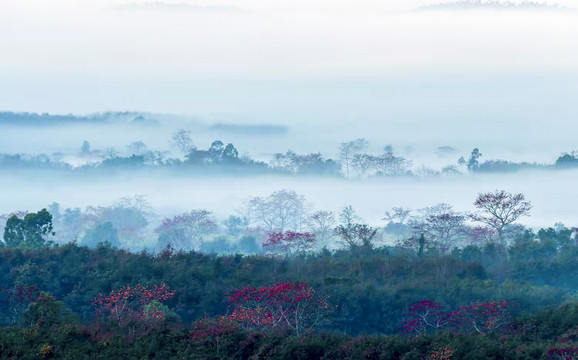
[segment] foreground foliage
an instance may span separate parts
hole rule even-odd
[[[173,329],[166,327],[128,341],[119,334],[101,334],[95,328],[67,323],[54,324],[50,326],[36,325],[25,329],[13,328],[0,332],[0,357],[22,359],[152,359],[301,359],[347,360],[368,359],[420,359],[443,360],[452,359],[479,360],[486,359],[576,359],[578,311],[578,303],[538,313],[531,316],[515,319],[519,323],[525,322],[531,329],[525,333],[513,335],[484,335],[477,333],[456,333],[445,331],[415,337],[399,336],[363,336],[353,337],[341,334],[311,334],[304,336],[296,336],[274,331],[262,332],[246,331],[230,323],[206,321],[197,324],[193,329]],[[558,322],[561,317],[567,318],[568,322]]]

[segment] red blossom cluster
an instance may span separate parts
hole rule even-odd
[[[286,231],[285,233],[281,232],[272,232],[268,234],[267,240],[262,243],[262,246],[273,253],[281,253],[285,255],[288,255],[296,253],[302,253],[311,250],[312,247],[316,240],[315,235],[308,232],[302,233],[291,231]]]
[[[260,288],[245,287],[230,293],[229,302],[232,307],[232,312],[228,315],[229,319],[239,324],[242,328],[263,330],[270,329],[283,329],[293,331],[299,335],[311,330],[322,320],[330,309],[326,298],[319,295],[305,283],[283,282],[277,284]]]
[[[57,300],[56,299],[54,296],[46,294],[47,293],[41,293],[39,297],[37,298],[35,302],[38,303],[51,303]]]
[[[12,303],[34,302],[40,297],[41,293],[37,287],[32,285],[28,286],[19,285],[12,289],[0,288],[0,305]]]
[[[445,313],[442,306],[438,303],[427,300],[423,300],[413,304],[412,304],[408,310],[408,314],[403,324],[403,332],[406,334],[423,334],[443,328],[449,325],[453,318],[452,313]]]
[[[574,360],[578,359],[578,347],[568,347],[555,346],[550,347],[545,360]]]
[[[429,358],[431,360],[451,360],[452,357],[454,352],[449,346],[443,346],[433,351]]]
[[[440,304],[429,300],[422,300],[410,306],[405,320],[402,325],[404,334],[410,334],[417,335],[435,331],[445,328],[450,327],[457,331],[472,332],[477,332],[481,334],[498,333],[514,335],[524,331],[523,327],[515,328],[512,323],[512,315],[515,305],[507,301],[493,301],[475,302],[463,307],[462,305],[458,311],[445,312]]]
[[[30,285],[25,286],[23,285],[19,285],[13,288],[0,288],[0,322],[7,324],[14,325],[19,323],[24,312],[30,304],[34,303],[40,300],[44,301],[44,296],[36,286]]]
[[[127,286],[107,294],[99,293],[98,297],[90,301],[95,308],[94,314],[98,319],[109,319],[116,323],[121,327],[135,321],[154,320],[164,320],[165,314],[154,305],[159,304],[175,296],[175,290],[169,290],[164,284],[150,288],[138,284],[132,287]]]
[[[512,312],[515,306],[511,303],[502,299],[501,301],[495,301],[475,302],[467,306],[461,306],[457,313],[457,325],[467,330],[472,330],[481,334],[486,334],[496,332],[500,330],[507,330],[512,321]]]
[[[561,336],[555,339],[558,344],[549,348],[546,359],[549,360],[578,360],[578,327],[567,332]]]

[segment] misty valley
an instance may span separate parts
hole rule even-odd
[[[578,141],[578,4],[573,0],[0,0],[0,359],[141,360],[578,360]]]
[[[578,231],[575,214],[576,187],[572,185],[578,171],[577,152],[552,153],[550,162],[488,158],[483,147],[460,148],[451,146],[451,139],[439,138],[440,145],[374,143],[364,138],[318,142],[316,151],[310,153],[311,143],[292,142],[295,129],[289,125],[231,123],[181,116],[128,112],[80,116],[5,112],[0,114],[4,142],[0,147],[0,183],[4,189],[0,219],[0,277],[0,357],[9,358],[304,359],[575,359],[578,354]]]

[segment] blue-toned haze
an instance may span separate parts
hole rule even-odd
[[[85,138],[95,147],[122,146],[140,139],[151,147],[169,150],[168,140],[175,129],[194,123],[270,124],[288,126],[288,135],[262,139],[230,136],[221,140],[233,143],[256,158],[267,160],[274,153],[293,149],[301,153],[319,151],[330,157],[337,157],[339,143],[361,137],[368,139],[374,152],[389,144],[411,160],[442,166],[457,159],[440,157],[434,153],[437,146],[453,146],[466,157],[474,146],[481,148],[485,158],[553,163],[561,152],[577,149],[578,111],[578,15],[573,0],[548,1],[539,3],[507,2],[457,2],[433,0],[307,0],[230,0],[158,2],[102,0],[5,0],[0,3],[0,110],[80,114],[126,110],[180,115],[180,120],[163,122],[163,128],[125,131],[80,126],[67,129],[4,129],[0,134],[0,152],[65,152],[77,149]],[[531,221],[546,226],[557,220],[571,220],[570,207],[563,199],[577,196],[567,179],[557,179],[556,185],[546,186],[541,177],[528,180],[512,176],[482,184],[464,180],[464,185],[422,190],[412,201],[415,189],[400,184],[394,199],[385,190],[376,203],[363,207],[372,185],[359,193],[339,183],[325,192],[289,184],[305,193],[321,208],[330,191],[346,193],[341,201],[333,200],[326,206],[333,209],[353,202],[366,217],[377,220],[388,207],[402,205],[421,207],[437,202],[452,202],[466,210],[477,192],[504,188],[516,192],[526,192],[537,210]],[[86,189],[61,184],[51,200],[38,184],[28,187],[30,198],[22,202],[32,209],[50,200],[69,206],[93,204],[99,197],[89,196]],[[129,178],[127,186],[104,185],[110,192],[106,201],[136,193],[149,194],[155,207],[188,207],[169,203],[181,195],[159,196],[152,184]],[[239,203],[243,197],[288,186],[281,183],[243,187],[246,194],[220,193],[214,206],[198,193],[190,193],[200,201],[192,207],[219,208],[228,202]],[[194,143],[206,148],[214,139],[214,134],[195,133]],[[20,206],[12,194],[1,206],[4,212]],[[63,199],[71,189],[77,192],[74,199]],[[8,187],[20,180],[4,179]],[[186,188],[179,182],[174,188]]]

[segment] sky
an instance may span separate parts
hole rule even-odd
[[[541,101],[552,103],[576,90],[578,17],[571,0],[546,3],[559,6],[559,11],[548,8],[534,10],[415,11],[421,7],[434,4],[439,0],[342,0],[288,1],[228,0],[163,2],[131,2],[111,0],[1,0],[0,8],[0,109],[60,113],[87,113],[105,110],[137,110],[185,114],[221,112],[283,120],[282,112],[300,110],[301,119],[308,114],[330,116],[352,107],[367,110],[367,117],[380,110],[376,103],[392,101],[409,105],[442,92],[432,102],[444,104],[454,99],[458,106],[501,108],[504,102],[513,101],[515,107],[534,97]]]
[[[160,2],[104,0],[0,0],[0,110],[84,114],[105,111],[142,111],[183,115],[211,121],[284,124],[292,127],[293,135],[308,144],[325,141],[323,146],[302,146],[308,151],[326,151],[340,142],[363,136],[379,147],[391,143],[398,145],[456,146],[465,151],[477,146],[486,148],[486,154],[535,150],[522,161],[551,161],[563,151],[574,150],[578,113],[578,16],[574,0],[547,1],[544,6],[533,10],[499,8],[424,10],[427,6],[448,0],[273,0],[227,0]]]

